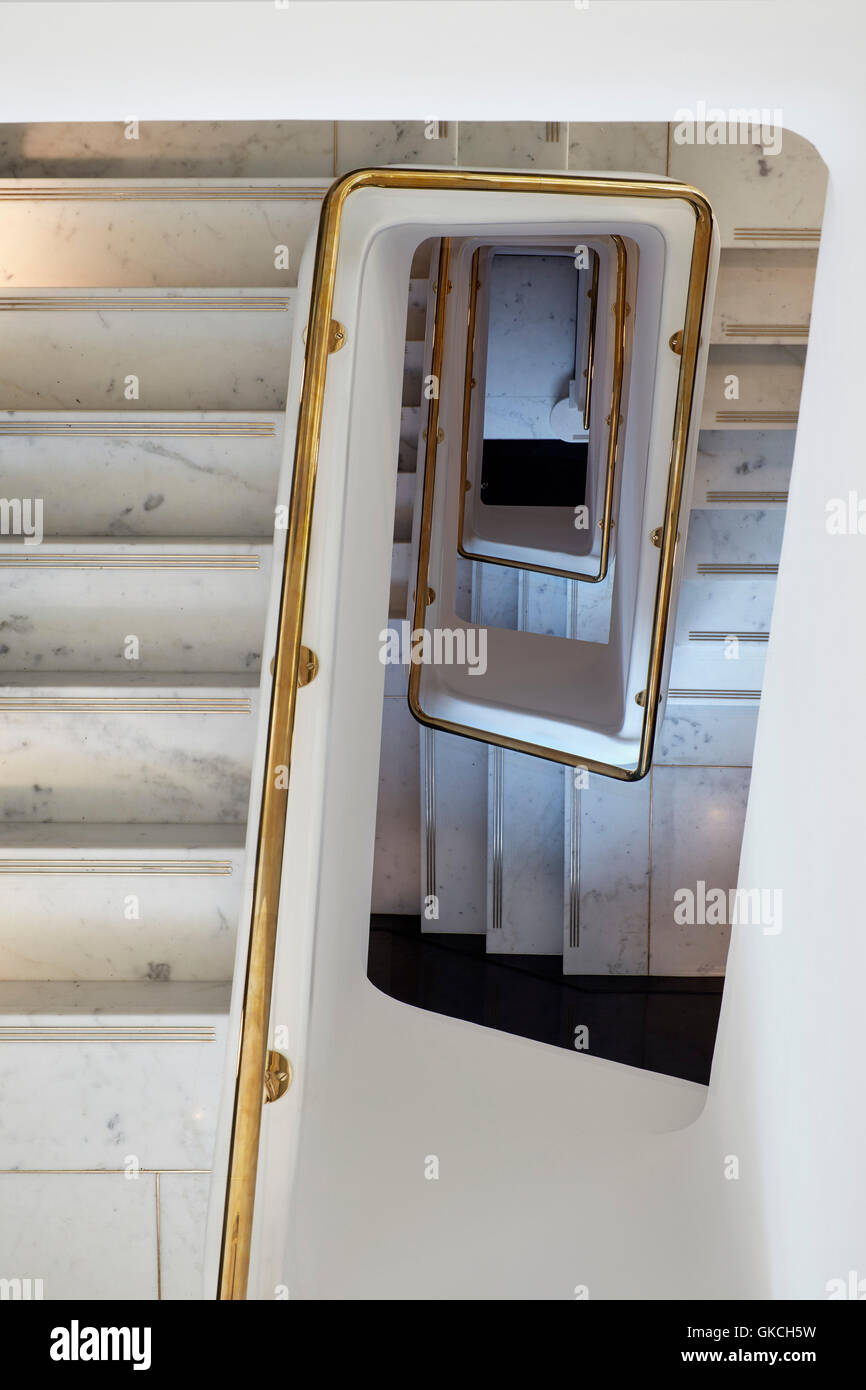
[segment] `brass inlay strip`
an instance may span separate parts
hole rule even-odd
[[[196,876],[227,876],[233,873],[232,861],[216,860],[155,860],[41,859],[5,859],[0,856],[0,875],[90,875],[99,876],[112,875],[135,876],[143,875]]]
[[[63,553],[47,554],[37,550],[27,551],[20,553],[0,552],[0,567],[111,569],[155,570],[160,569],[182,570],[251,571],[260,569],[259,555],[230,555],[162,554],[144,555],[129,553],[112,555]]]
[[[294,188],[242,186],[231,185],[210,187],[158,185],[149,186],[145,183],[135,187],[119,188],[97,184],[89,187],[40,187],[23,184],[17,188],[0,187],[0,200],[13,201],[121,201],[125,202],[148,201],[286,201],[303,200],[321,201],[327,192],[327,188],[300,187]]]
[[[160,1042],[165,1043],[188,1042],[215,1042],[217,1030],[211,1026],[179,1025],[175,1027],[138,1025],[128,1027],[111,1025],[103,1027],[91,1025],[40,1025],[30,1028],[14,1025],[0,1026],[0,1043],[34,1042],[41,1043],[74,1042],[81,1043],[96,1042],[121,1043],[132,1042]]]
[[[183,437],[188,436],[216,436],[248,438],[275,438],[276,430],[274,422],[216,422],[212,424],[191,422],[89,422],[85,423],[28,421],[0,421],[0,436],[100,437],[131,436]]]
[[[782,411],[764,410],[749,411],[717,410],[715,419],[719,423],[752,423],[759,424],[764,423],[787,424],[796,425],[798,418],[798,411]]]
[[[705,576],[743,575],[747,576],[776,575],[778,571],[778,563],[737,563],[715,562],[699,562],[697,566],[698,575]]]
[[[734,690],[671,688],[668,693],[670,699],[712,699],[738,701],[742,702],[760,700],[761,690]]]
[[[203,699],[171,697],[150,697],[130,698],[126,697],[54,696],[12,696],[0,695],[0,710],[12,713],[22,711],[58,712],[146,713],[232,713],[251,714],[252,706],[250,699],[221,698]]]
[[[589,291],[590,305],[590,318],[587,342],[587,355],[585,372],[586,380],[585,400],[583,415],[584,429],[589,430],[591,419],[591,404],[595,363],[595,345],[597,326],[599,256],[597,251],[593,249],[593,263],[591,287]]]
[[[807,228],[735,227],[734,232],[734,239],[761,240],[775,240],[816,241],[820,240],[821,232],[820,228]]]
[[[792,324],[742,324],[729,322],[724,325],[724,334],[731,337],[736,336],[766,337],[779,336],[808,338],[809,332],[809,325]]]
[[[718,503],[744,503],[752,505],[775,503],[787,504],[788,498],[788,492],[784,490],[774,491],[761,491],[707,490],[706,495],[706,501]]]
[[[600,583],[606,578],[609,566],[616,464],[620,425],[625,353],[627,257],[624,240],[614,234],[611,238],[617,252],[616,295],[614,306],[614,358],[611,406],[608,418],[608,439],[604,501],[599,525],[602,531],[598,570],[592,574],[529,563],[467,550],[464,541],[465,509],[468,469],[469,429],[471,420],[477,301],[477,251],[473,259],[468,320],[464,387],[457,551],[464,558],[537,573],[542,573],[589,583]],[[598,257],[595,252],[593,287],[595,295],[592,310],[592,340],[591,353],[594,358]],[[594,372],[594,361],[589,362],[589,370]]]
[[[287,312],[291,302],[288,298],[250,297],[169,296],[165,295],[148,298],[132,296],[126,297],[119,293],[116,297],[87,295],[74,296],[42,296],[36,295],[5,297],[0,294],[0,311],[83,311],[90,312],[165,311],[176,310],[186,312],[208,311]]]
[[[277,652],[270,710],[243,997],[237,1075],[232,1118],[219,1279],[220,1299],[244,1299],[247,1291],[261,1119],[287,809],[286,779],[273,777],[276,766],[290,766],[316,478],[342,211],[348,196],[366,187],[482,190],[576,195],[601,192],[625,198],[638,196],[686,199],[694,209],[695,225],[684,341],[677,395],[665,524],[650,649],[649,684],[653,696],[644,715],[641,756],[634,772],[593,765],[623,780],[634,780],[649,771],[673,581],[673,565],[692,412],[699,333],[705,299],[713,223],[710,206],[698,191],[677,183],[554,175],[390,168],[358,170],[337,181],[326,194],[321,211],[314,264],[277,635]],[[428,582],[433,457],[437,430],[428,434],[424,504],[427,526],[422,528],[419,569],[423,582],[416,585],[415,627],[424,611]],[[589,762],[517,742],[519,750],[594,768]],[[433,725],[417,705],[417,687],[409,702],[420,722]],[[477,730],[451,729],[477,739]]]
[[[734,636],[740,641],[745,642],[766,643],[770,634],[766,632],[689,631],[689,641],[702,642],[723,642]]]

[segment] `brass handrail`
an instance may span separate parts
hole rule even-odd
[[[599,257],[597,250],[593,250],[593,267],[591,285],[588,295],[590,299],[590,316],[587,340],[587,364],[585,369],[586,385],[583,414],[584,429],[588,431],[590,427],[591,417],[591,404],[593,384],[596,328],[597,324]]]
[[[464,538],[468,469],[469,433],[471,424],[474,374],[475,336],[477,323],[478,251],[473,254],[468,315],[460,464],[460,481],[457,550],[466,559],[555,576],[588,583],[601,583],[606,577],[609,569],[617,455],[622,413],[622,400],[625,356],[627,253],[622,236],[611,235],[617,253],[616,294],[614,306],[614,358],[610,413],[608,419],[608,440],[603,507],[599,525],[602,533],[598,569],[592,574],[492,555],[478,550],[470,551],[465,548]],[[583,419],[588,422],[591,376],[593,365],[598,278],[598,257],[596,253],[593,280],[593,301],[586,402]]]
[[[700,326],[708,269],[713,214],[703,195],[683,184],[554,174],[496,173],[457,170],[363,169],[344,175],[325,195],[320,214],[311,293],[280,600],[245,977],[221,1247],[218,1298],[226,1300],[244,1299],[247,1293],[272,990],[292,742],[301,659],[301,637],[328,357],[332,349],[331,320],[342,211],[349,195],[364,188],[495,191],[624,197],[647,196],[686,199],[694,207],[696,222],[665,522],[663,529],[644,726],[654,728],[668,614]],[[424,492],[431,483],[437,435],[428,431]],[[416,589],[416,627],[423,614],[428,590]],[[282,765],[289,773],[277,783],[274,771]],[[620,769],[617,774],[629,780],[648,769],[632,774]],[[429,569],[429,533],[424,574]],[[474,730],[457,730],[475,738]]]

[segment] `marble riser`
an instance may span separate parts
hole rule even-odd
[[[722,253],[712,319],[711,343],[771,343],[802,344],[807,340],[818,250],[778,250],[728,250]]]
[[[668,701],[665,716],[655,742],[654,764],[696,766],[750,766],[752,761],[758,713],[758,703],[727,702],[719,701],[701,704],[677,699]]]
[[[723,643],[691,643],[674,648],[670,677],[670,690],[700,690],[761,691],[766,658],[766,645],[740,643],[737,657],[726,657]]]
[[[739,430],[710,430],[700,432],[692,504],[696,508],[748,506],[772,507],[785,505],[789,488],[795,436],[795,430],[759,431],[745,429]]]
[[[690,632],[769,632],[775,596],[775,580],[763,578],[748,579],[703,577],[684,581],[681,586],[676,617],[676,641],[680,644],[687,641]]]
[[[0,988],[0,1093],[3,1097],[3,1120],[0,1126],[0,1169],[42,1169],[207,1168],[211,1165],[224,1055],[229,991],[227,984],[52,984],[4,982]],[[131,1189],[145,1177],[125,1179]]]
[[[701,430],[735,429],[790,430],[796,426],[805,360],[805,348],[797,346],[717,346],[710,349],[701,420]],[[728,399],[725,395],[730,375],[738,378],[738,399]]]
[[[409,711],[405,694],[388,695],[384,701],[371,909],[373,913],[415,915],[421,911],[420,820],[419,744],[424,732]],[[401,670],[390,666],[388,672]]]
[[[785,517],[784,511],[752,509],[693,510],[690,515],[684,571],[685,581],[713,579],[714,584],[725,577],[739,581],[762,577],[747,568],[745,574],[708,572],[706,566],[777,566],[780,558]],[[775,579],[775,573],[771,571],[762,576],[771,582]]]
[[[44,536],[269,537],[273,534],[278,470],[282,452],[283,418],[280,414],[208,413],[143,412],[89,413],[88,412],[0,412],[0,436],[4,465],[4,495],[8,498],[42,498]],[[123,435],[87,435],[90,430],[123,429]],[[193,433],[198,426],[226,433]],[[69,426],[60,438],[51,432]]]
[[[159,544],[145,542],[106,544],[80,542],[31,548],[0,541],[0,584],[6,616],[0,622],[0,672],[115,672],[122,680],[128,672],[254,672],[260,669],[264,619],[270,575],[271,551],[269,544],[207,542]],[[66,562],[96,556],[106,560],[105,567],[50,567],[48,560],[54,555]],[[219,564],[224,556],[226,565],[248,557],[257,563],[252,569],[208,568],[207,563]],[[172,558],[192,555],[202,568],[172,568]],[[135,659],[125,656],[131,636],[139,640]],[[136,561],[135,569],[111,568],[110,562]]]
[[[558,766],[514,752],[489,750],[487,872],[487,953],[558,955],[562,948],[563,903],[561,870],[565,852],[562,813],[563,782],[569,772]],[[497,855],[496,799],[500,800],[501,849]],[[501,860],[499,892],[495,887],[498,856]],[[499,784],[495,769],[497,759],[501,760],[502,776]]]
[[[243,878],[243,854],[237,850],[227,861],[229,872],[215,873],[196,868],[194,860],[188,872],[143,872],[135,860],[119,860],[113,872],[62,873],[62,862],[50,871],[9,872],[7,851],[0,849],[0,901],[3,907],[0,928],[0,975],[4,980],[183,981],[222,981],[231,978]]]
[[[410,280],[409,289],[406,332],[407,343],[418,343],[423,347],[426,334],[426,325],[430,288],[429,278],[414,277]]]
[[[749,778],[748,767],[654,767],[649,777],[631,787],[590,776],[588,785],[573,799],[566,798],[565,841],[574,834],[575,817],[579,820],[577,891],[580,911],[575,925],[565,916],[563,968],[565,974],[701,976],[724,974],[729,928],[700,921],[685,926],[675,921],[676,891],[689,886],[698,898],[698,883],[727,892],[737,886],[739,855]]]
[[[400,472],[415,474],[417,470],[422,424],[422,410],[420,406],[403,405],[401,412],[401,419],[398,466]]]
[[[283,411],[290,360],[291,311],[197,310],[184,308],[159,311],[135,310],[51,309],[3,313],[4,340],[11,368],[4,375],[4,407],[19,411],[135,410],[212,411]],[[138,399],[129,402],[124,395],[130,373],[138,377]],[[193,304],[193,297],[184,295],[184,303]]]
[[[420,793],[423,798],[427,774],[426,757],[431,746],[435,770],[435,790],[430,842],[435,862],[428,863],[427,820],[425,807],[422,801],[420,847],[422,895],[434,888],[438,917],[422,920],[422,932],[484,934],[487,920],[488,765],[489,748],[484,744],[445,733],[422,729],[420,740]]]
[[[0,819],[10,822],[79,822],[238,823],[246,820],[258,690],[234,676],[235,686],[213,680],[157,686],[140,683],[74,685],[58,675],[49,686],[6,685],[0,688],[0,758],[5,769],[0,798]],[[201,700],[233,701],[231,709],[201,711]],[[103,701],[95,711],[76,705],[74,701]],[[182,699],[184,712],[171,709],[170,700]]]
[[[84,198],[86,190],[115,191],[103,180],[27,180],[34,197],[23,199],[20,181],[0,180],[0,199],[3,203],[4,246],[0,259],[2,283],[6,289],[54,288],[99,288],[107,284],[127,288],[226,288],[238,286],[288,288],[296,284],[302,251],[318,220],[322,194],[331,179],[303,179],[294,197],[273,198],[201,197],[202,180],[160,181],[160,188],[186,190],[187,197]],[[2,194],[11,185],[16,191],[15,201],[5,201]],[[288,268],[277,263],[285,259],[278,247],[288,248]],[[216,179],[212,187],[226,188],[226,179]],[[279,182],[289,195],[293,192],[286,179]]]
[[[587,785],[573,788],[568,774],[564,780],[565,817],[563,974],[636,975],[647,974],[647,931],[649,892],[649,822],[651,799],[649,778],[631,786],[598,776],[588,776]]]

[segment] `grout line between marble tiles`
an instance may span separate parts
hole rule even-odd
[[[156,1231],[156,1262],[157,1284],[157,1300],[162,1300],[161,1261],[160,1222],[160,1174],[158,1171],[155,1176],[155,1209]]]

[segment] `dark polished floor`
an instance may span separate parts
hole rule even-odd
[[[562,976],[560,956],[487,956],[483,937],[421,933],[419,917],[373,915],[372,919],[367,974],[372,983],[393,998],[436,1012],[573,1050],[576,1028],[587,1028],[589,1054],[704,1084],[708,1084],[723,985],[720,977]]]

